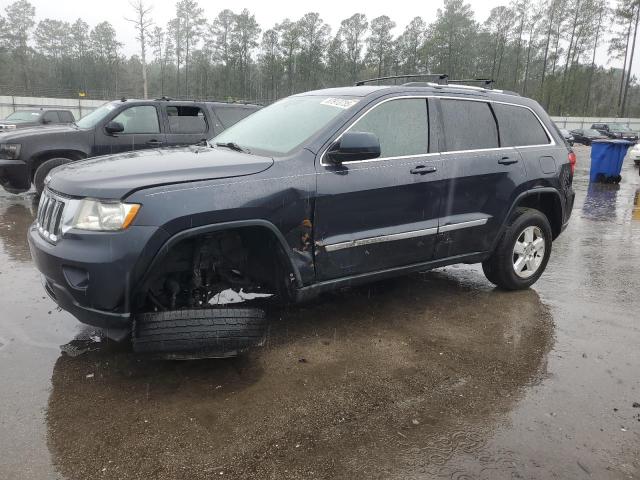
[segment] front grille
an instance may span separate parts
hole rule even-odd
[[[65,204],[62,199],[55,196],[50,192],[45,190],[41,197],[38,209],[36,221],[36,226],[40,235],[47,240],[54,243],[58,241],[60,237],[62,216]]]

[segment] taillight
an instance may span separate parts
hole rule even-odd
[[[568,155],[568,158],[571,170],[572,175],[573,175],[575,171],[576,161],[577,163],[577,158],[574,152],[572,151],[570,151]]]

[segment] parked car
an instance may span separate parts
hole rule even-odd
[[[622,139],[634,142],[638,142],[638,136],[637,132],[635,132],[628,126],[622,123],[595,123],[591,125],[591,129],[596,130],[610,138]]]
[[[20,110],[12,113],[3,120],[0,120],[0,132],[11,130],[18,128],[23,128],[44,125],[73,123],[75,120],[73,113],[68,110],[41,108],[40,109]]]
[[[560,129],[560,131],[567,143],[571,146],[575,145],[574,144],[574,136],[566,129]]]
[[[570,131],[573,136],[575,143],[579,143],[587,146],[591,145],[593,140],[604,139],[609,138],[608,136],[595,129],[575,129]]]
[[[218,348],[221,356],[262,342],[264,312],[257,308],[216,308],[225,290],[274,296],[282,302],[302,302],[326,291],[456,263],[481,263],[488,280],[502,288],[515,291],[533,285],[546,268],[553,242],[567,225],[574,201],[572,182],[576,159],[543,109],[534,100],[481,88],[424,84],[420,86],[362,86],[321,90],[291,96],[255,113],[212,139],[210,145],[127,153],[86,160],[62,166],[50,175],[28,238],[34,262],[43,275],[46,290],[56,303],[85,323],[128,332],[135,325],[133,337],[135,351],[179,351],[183,349]]]
[[[636,166],[640,166],[640,144],[636,144],[630,149],[629,149],[628,153],[629,157],[633,160]]]
[[[73,124],[50,126],[46,128],[28,128],[0,133],[0,183],[8,192],[15,193],[28,191],[33,183],[38,193],[42,191],[45,179],[52,168],[88,157],[169,146],[194,144],[205,141],[260,108],[256,105],[209,102],[175,101],[166,99],[150,100],[122,100],[104,104]]]

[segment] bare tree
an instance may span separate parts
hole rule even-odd
[[[143,94],[145,99],[148,98],[147,66],[146,61],[146,48],[149,37],[149,31],[153,24],[153,22],[150,17],[152,7],[144,4],[143,0],[130,1],[131,6],[134,10],[135,14],[135,18],[131,19],[125,18],[128,22],[133,23],[137,32],[137,37],[136,37],[140,44],[141,59],[143,86]]]

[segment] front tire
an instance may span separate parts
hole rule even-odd
[[[62,158],[54,158],[45,161],[36,169],[33,180],[37,195],[41,195],[44,189],[44,183],[45,179],[52,169],[65,164],[72,162],[72,159]]]
[[[234,356],[253,347],[263,345],[266,335],[266,316],[263,310],[256,308],[204,308],[142,313],[135,316],[132,336],[133,350],[137,353],[148,353],[159,354],[170,359],[204,358],[224,358]]]
[[[487,279],[499,287],[506,290],[516,290],[528,288],[536,282],[545,269],[550,256],[552,243],[552,233],[550,224],[546,216],[538,210],[530,208],[517,208],[491,256],[482,263],[483,270]]]

